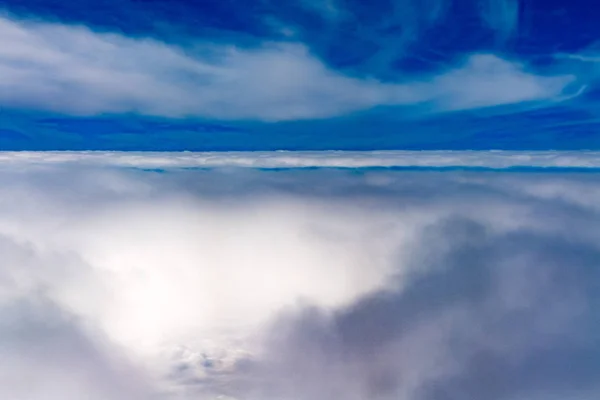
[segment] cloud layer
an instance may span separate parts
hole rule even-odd
[[[310,170],[263,171],[252,169],[167,170],[158,172],[93,165],[82,160],[70,163],[22,164],[17,168],[0,170],[0,304],[1,396],[28,399],[209,399],[230,397],[240,399],[374,399],[441,400],[467,397],[511,400],[598,397],[600,350],[594,334],[599,326],[593,312],[599,301],[598,235],[600,183],[597,174],[555,173],[430,172],[316,169]]]
[[[255,48],[243,48],[235,45],[197,42],[184,48],[147,38],[132,38],[116,33],[98,33],[86,27],[2,16],[0,20],[0,32],[6,44],[0,50],[0,103],[9,106],[78,115],[91,115],[109,113],[138,113],[146,115],[174,117],[195,116],[208,118],[276,121],[333,117],[378,106],[423,105],[435,111],[444,111],[559,99],[563,90],[575,78],[567,73],[541,77],[528,71],[527,67],[492,54],[473,53],[447,70],[410,80],[400,78],[392,82],[349,76],[328,67],[301,42],[278,41],[266,42]]]
[[[48,152],[21,152],[0,152],[0,160],[6,167],[69,165],[125,167],[148,169],[175,168],[209,168],[222,167],[274,169],[281,168],[311,168],[315,167],[352,168],[391,168],[395,167],[416,168],[473,168],[496,169],[521,168],[571,168],[594,169],[600,168],[600,153],[596,151],[539,151],[535,152],[513,151],[311,151],[191,152],[87,152],[68,151]]]

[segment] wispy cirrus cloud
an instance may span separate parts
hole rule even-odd
[[[269,120],[287,120],[331,117],[384,105],[409,106],[425,104],[429,110],[438,111],[484,107],[532,101],[548,101],[559,97],[564,87],[574,79],[571,75],[539,76],[527,71],[526,67],[491,54],[473,55],[449,70],[413,81],[384,82],[373,79],[348,76],[329,68],[300,43],[266,43],[258,48],[244,49],[229,45],[200,44],[194,48],[181,48],[150,39],[128,37],[114,33],[97,33],[85,27],[16,19],[5,16],[0,19],[0,28],[5,44],[0,51],[0,102],[7,106],[55,111],[68,114],[85,115],[108,113],[136,113],[171,117],[194,116],[223,119]]]

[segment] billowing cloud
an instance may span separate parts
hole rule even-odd
[[[561,237],[534,233],[525,228],[502,233],[492,233],[486,226],[466,217],[454,217],[430,225],[413,259],[420,266],[404,290],[379,292],[332,316],[316,311],[300,313],[275,325],[273,335],[276,339],[274,348],[269,348],[269,362],[262,374],[273,377],[272,381],[283,396],[310,381],[309,389],[298,397],[304,399],[325,399],[342,392],[344,398],[407,399],[450,399],[463,396],[491,399],[552,398],[591,398],[598,389],[597,383],[600,349],[594,344],[593,304],[597,301],[598,279],[597,269],[598,249],[592,245],[570,242]]]
[[[411,105],[426,104],[428,108],[439,111],[558,99],[564,87],[574,79],[571,75],[540,76],[528,71],[526,67],[492,54],[473,54],[449,70],[413,81],[384,82],[374,79],[348,76],[329,68],[301,43],[268,42],[257,48],[241,48],[233,45],[201,43],[183,48],[146,38],[133,38],[114,33],[98,33],[86,27],[19,19],[3,16],[0,20],[0,32],[5,43],[0,50],[0,104],[80,115],[129,112],[170,117],[193,116],[227,119],[287,120],[331,117],[384,105]]]
[[[381,399],[434,400],[466,397],[505,400],[597,397],[600,359],[594,310],[599,300],[598,282],[600,189],[597,173],[556,172],[394,171],[367,169],[167,169],[156,171],[79,160],[65,163],[26,163],[0,170],[0,351],[0,396],[28,399],[212,399],[216,398],[257,399]]]

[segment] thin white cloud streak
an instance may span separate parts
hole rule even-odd
[[[514,363],[566,329],[581,310],[578,297],[567,296],[560,290],[562,282],[578,285],[577,276],[569,280],[548,279],[537,267],[541,264],[565,273],[581,260],[593,261],[600,242],[598,230],[600,187],[597,175],[384,172],[374,170],[360,175],[337,170],[272,172],[251,170],[173,171],[167,174],[86,164],[79,155],[79,162],[0,170],[0,324],[0,349],[11,357],[0,359],[0,371],[13,371],[0,387],[0,397],[17,394],[26,400],[96,398],[106,400],[137,399],[212,399],[221,394],[249,400],[353,398],[427,400],[418,391],[469,372],[471,353],[492,351]],[[429,293],[407,310],[418,316],[396,340],[375,329],[383,320],[395,324],[393,314],[367,313],[382,321],[365,319],[359,311],[371,296],[393,297],[421,289],[411,284],[422,275],[454,271]],[[483,292],[491,298],[484,302],[458,303],[443,291],[466,280],[463,292],[470,293],[470,271],[477,279],[478,262],[493,271],[499,282]],[[541,301],[546,312],[535,314],[533,331],[547,334],[534,340],[512,323],[508,332],[486,332],[486,327],[507,319],[520,310],[537,310]],[[438,292],[451,309],[429,317],[428,296]],[[473,346],[463,354],[449,345],[455,338]],[[402,383],[400,392],[379,392],[378,386],[393,387]],[[304,312],[304,305],[315,310],[316,320]],[[38,388],[47,387],[52,396],[42,397]],[[373,344],[381,334],[382,349]],[[395,325],[388,332],[404,331]],[[349,331],[335,329],[350,325]]]
[[[115,33],[97,33],[85,27],[16,19],[4,15],[0,20],[0,34],[3,38],[3,45],[0,49],[0,102],[6,106],[40,109],[80,115],[129,112],[170,117],[195,116],[224,119],[285,120],[332,117],[381,105],[413,105],[425,103],[437,111],[493,106],[531,101],[546,101],[558,98],[564,87],[575,78],[569,75],[539,76],[527,71],[523,66],[490,54],[474,54],[465,63],[439,75],[413,82],[385,83],[372,79],[361,79],[345,76],[328,68],[300,43],[267,43],[258,49],[242,49],[226,45],[199,44],[196,49],[183,49],[150,39],[126,37]]]
[[[196,167],[283,168],[327,167],[342,168],[395,167],[456,167],[502,169],[522,167],[539,168],[600,168],[600,152],[594,151],[412,151],[394,151],[293,151],[243,152],[105,152],[101,151],[81,152],[60,151],[56,152],[0,152],[0,163],[7,168],[18,166],[78,164],[89,166],[103,166],[145,168],[192,168]]]

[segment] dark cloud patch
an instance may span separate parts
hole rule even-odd
[[[502,234],[492,232],[476,221],[463,218],[453,218],[432,225],[422,237],[414,258],[414,271],[401,290],[375,293],[332,315],[311,308],[286,318],[274,326],[270,352],[274,366],[267,375],[280,390],[279,395],[295,393],[302,399],[327,399],[334,393],[345,398],[391,399],[408,393],[410,399],[437,400],[455,400],[467,398],[496,400],[529,398],[552,393],[560,398],[594,390],[600,377],[600,343],[597,339],[598,323],[595,310],[600,303],[600,250],[594,245],[573,241],[561,235],[544,234],[525,229]],[[300,392],[298,387],[309,388]]]

